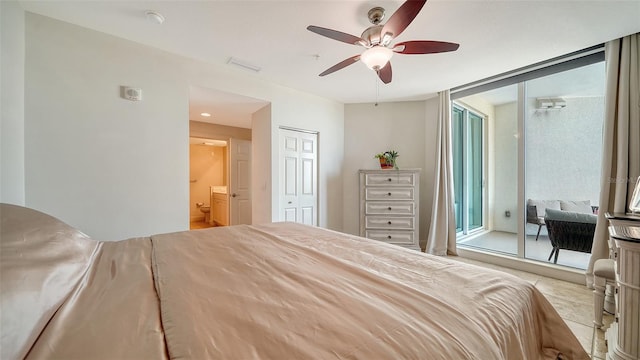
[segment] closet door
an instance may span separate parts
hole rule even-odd
[[[317,226],[317,133],[280,128],[279,139],[280,166],[279,187],[280,191],[279,202],[279,220],[302,223]]]

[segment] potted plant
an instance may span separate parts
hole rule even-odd
[[[393,168],[398,169],[396,162],[397,157],[399,157],[399,155],[396,151],[392,150],[389,150],[382,153],[375,154],[375,158],[379,159],[381,168],[384,169],[389,169]]]

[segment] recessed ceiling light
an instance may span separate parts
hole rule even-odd
[[[154,22],[158,24],[162,24],[165,20],[164,16],[156,11],[148,10],[145,12],[147,20]]]
[[[211,117],[211,114],[209,113],[204,112],[200,114],[201,116],[206,117]]]

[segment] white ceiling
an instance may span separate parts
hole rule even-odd
[[[335,64],[361,52],[362,48],[332,40],[307,31],[306,26],[315,25],[334,29],[359,36],[369,25],[366,14],[374,5],[387,8],[387,19],[404,1],[347,0],[335,1],[293,0],[285,1],[266,0],[204,1],[175,0],[171,1],[105,1],[85,0],[63,1],[20,1],[25,10],[107,33],[192,58],[223,66],[233,57],[262,68],[253,76],[289,87],[346,103],[376,102],[376,74],[359,62],[322,78],[316,75]],[[389,85],[379,84],[379,101],[391,101],[425,99],[437,92],[588,47],[640,31],[640,0],[626,1],[531,1],[429,0],[412,24],[392,43],[410,40],[439,40],[459,43],[461,48],[456,52],[425,55],[396,55],[392,58],[393,80]],[[148,21],[145,16],[146,9],[162,13],[166,19],[162,26]],[[205,94],[207,89],[191,89],[193,97]],[[259,106],[254,99],[249,99],[249,106]]]
[[[268,104],[267,102],[249,97],[244,96],[201,87],[191,86],[189,96],[189,119],[196,121],[213,123],[221,125],[232,126],[246,128],[251,128],[251,115],[255,112]],[[203,112],[209,113],[211,117],[201,116]]]

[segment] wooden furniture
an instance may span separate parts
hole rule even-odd
[[[609,244],[612,251],[612,257],[615,262],[616,287],[614,296],[616,305],[615,320],[607,331],[606,336],[608,347],[607,359],[619,360],[640,359],[640,216],[631,214],[606,214],[610,224],[609,231]]]
[[[419,242],[419,185],[420,169],[403,169],[399,170],[359,170],[360,186],[360,236],[393,244],[420,251]]]
[[[227,194],[219,193],[214,192],[212,197],[211,216],[212,222],[219,226],[225,226],[229,225],[228,218],[228,205]]]

